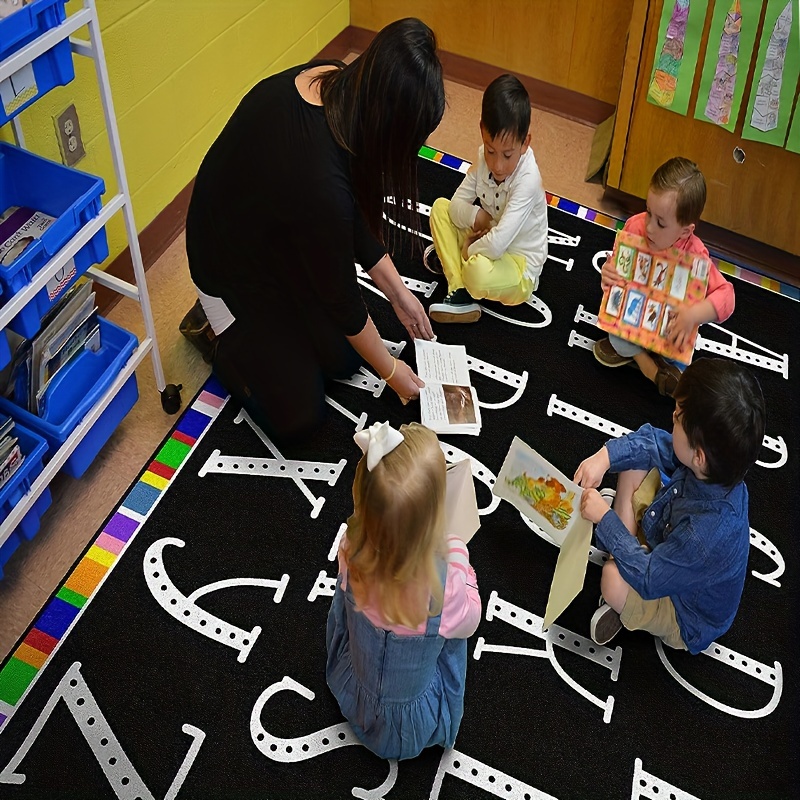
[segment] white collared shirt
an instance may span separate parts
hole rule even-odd
[[[547,202],[538,167],[532,149],[528,147],[511,175],[498,185],[492,177],[485,160],[483,146],[479,147],[477,163],[466,176],[452,198],[449,213],[453,223],[464,230],[473,228],[478,209],[473,203],[477,197],[482,207],[493,219],[491,231],[471,245],[468,250],[469,255],[481,254],[495,261],[507,252],[513,255],[523,255],[526,259],[528,273],[536,286],[547,255]]]

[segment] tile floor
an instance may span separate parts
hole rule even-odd
[[[0,658],[5,657],[110,513],[176,420],[162,411],[149,358],[137,370],[140,399],[80,481],[59,474],[51,486],[53,500],[51,508],[43,517],[40,531],[31,542],[23,542],[4,568],[5,575],[0,581]],[[181,235],[146,274],[162,360],[167,382],[182,383],[184,405],[189,402],[209,373],[209,368],[178,331],[179,321],[195,300],[189,279],[183,240]],[[532,143],[547,191],[613,215],[620,210],[604,201],[600,184],[583,182],[594,129],[535,109],[532,120]],[[481,92],[448,81],[448,107],[442,123],[429,139],[430,146],[467,160],[473,160],[480,142],[479,124]],[[110,319],[142,337],[144,329],[138,304],[125,298],[108,314]]]

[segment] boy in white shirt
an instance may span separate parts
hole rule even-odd
[[[484,91],[480,127],[483,143],[478,152],[478,158],[451,199],[439,198],[432,205],[430,223],[434,244],[425,249],[424,264],[432,272],[443,272],[448,282],[448,293],[444,301],[430,306],[429,317],[436,322],[474,322],[480,318],[481,308],[474,300],[485,299],[515,306],[526,301],[537,287],[542,267],[547,257],[547,204],[538,167],[530,146],[530,98],[522,83],[514,76],[506,74],[495,79]]]

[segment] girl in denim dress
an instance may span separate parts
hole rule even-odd
[[[355,734],[373,752],[386,759],[412,759],[428,746],[453,747],[462,717],[467,658],[467,639],[476,629],[482,613],[475,574],[469,562],[467,546],[459,537],[444,537],[445,460],[435,433],[415,422],[397,431],[378,422],[369,429],[356,434],[355,439],[365,453],[357,467],[353,490],[354,509],[339,551],[339,574],[327,624],[327,682]]]

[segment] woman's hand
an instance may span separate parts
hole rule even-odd
[[[432,340],[434,336],[430,321],[421,303],[411,291],[404,286],[396,291],[392,300],[392,306],[398,318],[408,332],[412,339],[420,338],[426,340]]]
[[[607,449],[603,447],[593,455],[583,461],[579,466],[574,477],[574,481],[580,485],[584,489],[597,487],[610,466],[610,462]]]
[[[611,510],[606,502],[596,489],[591,488],[583,491],[580,504],[580,512],[583,518],[588,520],[595,524],[599,523],[603,516]]]
[[[398,395],[404,404],[413,399],[418,399],[420,388],[425,386],[424,382],[415,373],[407,363],[399,359],[397,359],[394,373],[387,383]]]
[[[604,291],[615,285],[624,285],[625,280],[617,271],[612,258],[613,254],[610,254],[604,263],[601,272],[601,287]]]

